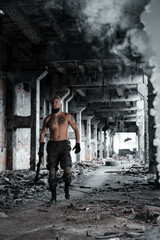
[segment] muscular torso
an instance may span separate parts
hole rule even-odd
[[[68,117],[67,113],[62,112],[56,116],[55,114],[52,114],[47,117],[46,126],[50,131],[50,140],[53,141],[58,141],[67,140],[68,126]]]

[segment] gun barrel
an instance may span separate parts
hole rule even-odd
[[[39,162],[37,164],[37,169],[35,179],[35,185],[37,183],[39,175],[41,162],[43,162],[41,160],[41,156],[39,156]]]

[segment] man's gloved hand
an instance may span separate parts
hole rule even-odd
[[[39,153],[38,153],[40,158],[42,158],[44,155],[44,147],[45,143],[43,142],[40,143]]]
[[[79,153],[81,151],[80,144],[81,143],[76,143],[76,144],[73,149],[74,150],[75,148],[75,154]]]

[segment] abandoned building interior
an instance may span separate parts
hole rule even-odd
[[[0,0],[0,177],[0,197],[0,239],[98,239],[147,239],[154,240],[159,239],[160,226],[159,165],[159,137],[160,121],[158,108],[159,100],[159,84],[156,78],[156,62],[151,63],[151,59],[160,53],[159,48],[153,45],[152,36],[147,32],[153,19],[148,17],[147,8],[156,17],[160,6],[157,0],[98,0]],[[49,197],[46,166],[47,160],[46,146],[50,138],[49,130],[45,136],[45,150],[40,172],[40,179],[34,189],[34,177],[37,169],[39,145],[39,139],[45,117],[51,114],[52,108],[51,102],[54,96],[59,96],[62,101],[62,111],[72,114],[79,130],[81,151],[77,155],[71,149],[71,155],[73,166],[73,182],[71,186],[71,198],[67,203],[62,196],[57,204],[48,208],[41,204]],[[75,135],[73,129],[69,126],[68,137],[72,149],[75,144]],[[63,180],[59,185],[59,195],[63,194]],[[154,29],[159,26],[154,23]]]

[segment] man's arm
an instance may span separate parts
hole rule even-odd
[[[76,143],[80,143],[80,138],[79,131],[77,125],[74,120],[72,116],[69,114],[69,117],[68,122],[72,128],[74,130],[76,139]]]
[[[44,138],[47,131],[47,122],[48,122],[46,117],[43,123],[43,125],[40,136],[40,143],[43,143],[44,142]]]
[[[44,144],[44,139],[47,129],[47,120],[45,117],[45,121],[44,119],[42,130],[40,136],[40,145],[38,155],[39,153],[39,162],[37,164],[37,170],[35,178],[35,184],[37,183],[39,175],[40,167],[42,160],[43,155],[44,157],[44,148],[45,142]]]

